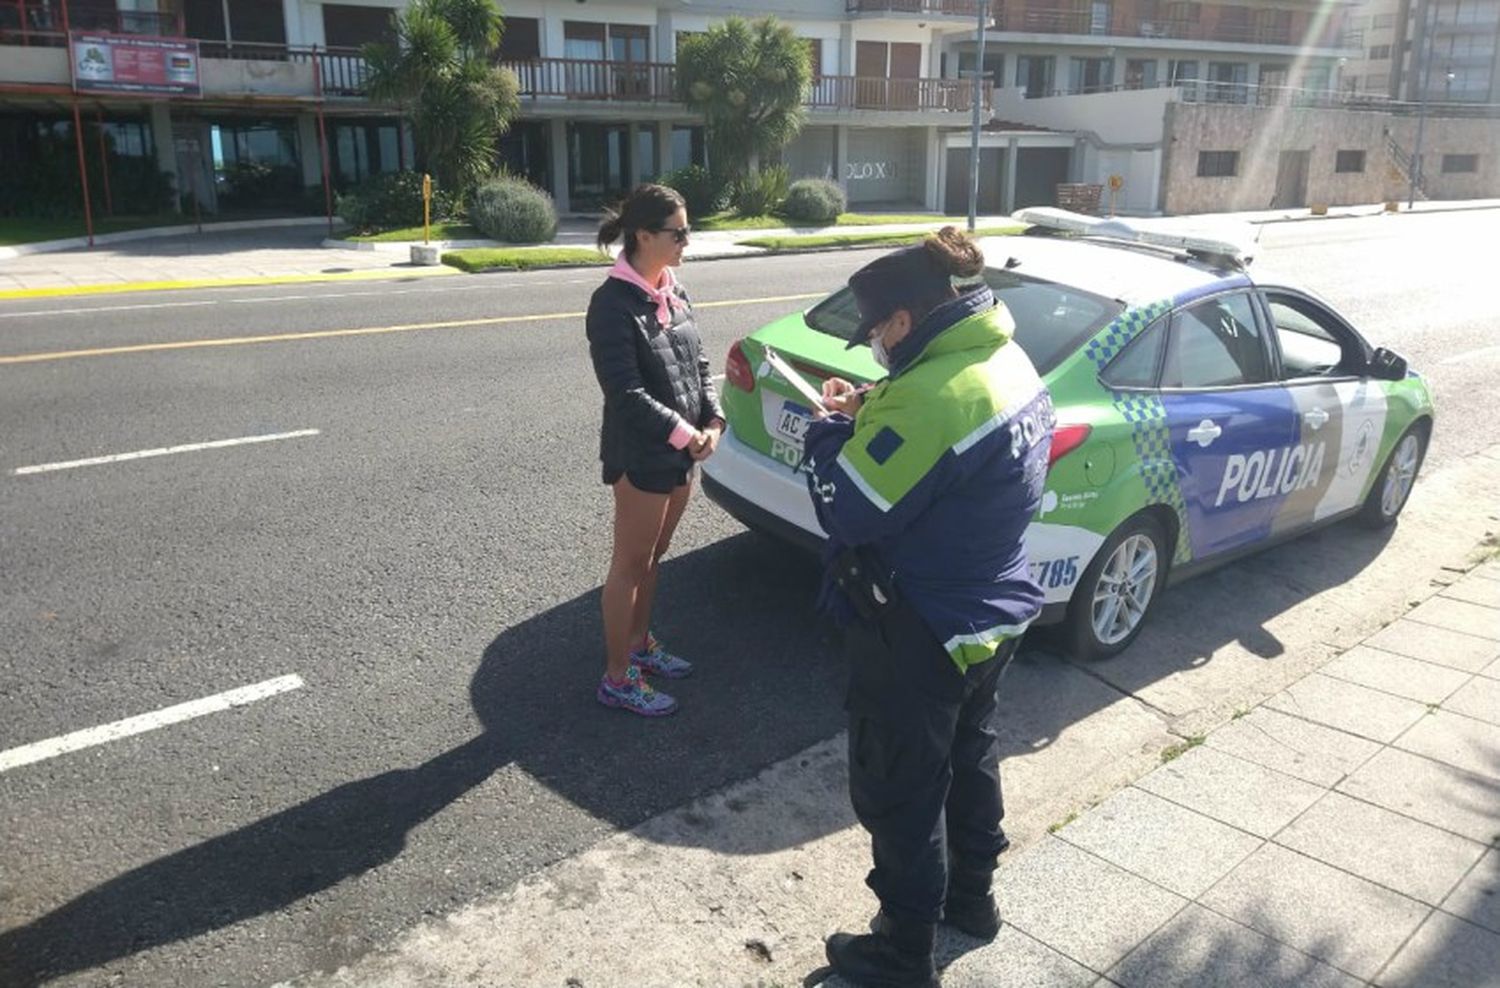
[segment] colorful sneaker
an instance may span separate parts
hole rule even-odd
[[[646,672],[671,679],[682,679],[691,674],[693,667],[690,662],[666,651],[654,634],[648,631],[645,649],[632,652],[630,656],[631,662]]]
[[[627,671],[625,682],[619,686],[611,681],[607,675],[601,678],[596,695],[599,702],[610,707],[622,708],[644,716],[657,717],[675,713],[678,705],[673,697],[655,690],[644,677],[637,666],[631,665]]]

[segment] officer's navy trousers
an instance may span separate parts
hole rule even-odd
[[[994,658],[961,672],[910,604],[899,602],[882,610],[876,622],[857,621],[846,629],[845,648],[851,666],[846,707],[849,714],[849,775],[851,799],[856,816],[872,837],[874,866],[866,880],[891,918],[935,923],[941,916],[949,872],[987,879],[1007,843],[1001,824],[1004,812],[999,769],[999,744],[994,725],[999,677],[1015,652],[1016,640],[1008,641]]]

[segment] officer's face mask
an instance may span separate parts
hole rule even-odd
[[[882,336],[872,336],[870,343],[871,352],[874,359],[878,365],[887,370],[891,369],[891,357],[889,352],[885,347]]]

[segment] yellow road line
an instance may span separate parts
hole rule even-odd
[[[36,363],[78,358],[110,356],[189,349],[365,336],[421,331],[478,327],[585,318],[586,312],[575,311],[385,326],[219,338],[206,338],[83,349],[7,355],[0,355],[0,365]],[[799,301],[822,297],[824,293],[801,294],[696,303],[694,309],[702,309]]]
[[[407,270],[375,269],[309,274],[273,276],[251,276],[228,278],[107,283],[0,290],[0,300],[13,300],[152,291],[313,283],[343,281],[358,281],[453,275],[460,273],[456,269],[440,267]]]

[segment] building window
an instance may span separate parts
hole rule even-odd
[[[674,170],[694,164],[706,166],[705,141],[704,128],[696,126],[676,126],[672,129],[670,167]]]
[[[1338,150],[1336,154],[1335,173],[1363,173],[1365,168],[1365,150]]]
[[[1238,151],[1200,151],[1198,160],[1197,177],[1234,177],[1237,173]]]
[[[365,7],[339,4],[323,4],[322,9],[326,44],[331,47],[357,48],[367,43],[395,44],[396,34],[392,20],[392,11],[388,8]]]
[[[1244,63],[1210,62],[1208,68],[1208,100],[1212,102],[1244,103],[1248,101],[1248,65]]]
[[[1087,58],[1073,57],[1070,62],[1070,92],[1075,94],[1104,92],[1113,88],[1113,72],[1114,60],[1110,58]]]
[[[1445,174],[1477,173],[1478,156],[1474,154],[1445,154],[1442,158],[1441,172]]]
[[[1389,60],[1391,53],[1391,46],[1389,44],[1372,46],[1369,51],[1369,58],[1372,60]]]
[[[1016,60],[1016,86],[1025,88],[1025,97],[1036,98],[1050,95],[1053,88],[1054,56],[1019,56]]]
[[[1153,89],[1158,85],[1157,72],[1158,62],[1153,59],[1131,59],[1126,62],[1125,78],[1124,83],[1126,89]]]
[[[540,40],[540,21],[536,18],[505,16],[498,58],[502,61],[517,61],[535,59],[541,57]]]

